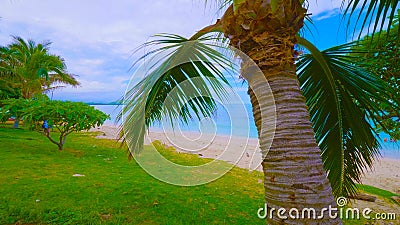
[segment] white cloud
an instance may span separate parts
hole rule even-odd
[[[70,72],[74,74],[76,74],[95,78],[95,76],[104,75],[107,71],[103,70],[101,66],[104,64],[105,60],[101,59],[79,59],[77,60],[73,59],[68,62],[68,67]]]
[[[80,64],[94,66],[99,66],[103,64],[104,64],[104,60],[102,59],[81,59],[79,62]]]
[[[0,45],[8,44],[11,40],[10,35],[16,35],[25,38],[31,38],[39,42],[45,40],[52,40],[51,52],[62,56],[66,61],[69,72],[79,75],[78,79],[83,84],[79,89],[69,88],[61,90],[60,94],[83,92],[89,94],[97,91],[110,92],[122,95],[125,89],[120,89],[123,82],[129,79],[129,68],[134,60],[131,56],[133,50],[148,39],[153,34],[165,32],[174,33],[186,36],[192,35],[196,31],[211,23],[216,19],[213,13],[206,13],[201,8],[205,4],[184,0],[155,0],[143,1],[121,0],[113,2],[108,0],[71,0],[67,1],[55,0],[0,0]]]
[[[63,90],[63,92],[68,93],[80,93],[101,92],[105,92],[103,93],[114,91],[119,91],[120,87],[127,86],[121,81],[123,80],[112,80],[108,82],[104,82],[91,80],[80,80],[81,84],[81,88],[76,88],[68,87]]]
[[[62,90],[59,94],[78,93],[85,93],[89,95],[93,92],[111,92],[116,95],[122,95],[125,90],[124,86],[132,71],[128,72],[131,65],[134,60],[131,56],[132,50],[148,40],[151,35],[164,32],[179,34],[187,37],[204,27],[216,21],[215,9],[204,7],[204,2],[200,1],[180,0],[151,0],[145,1],[121,0],[117,1],[101,0],[15,0],[0,0],[0,46],[9,43],[11,34],[33,39],[37,41],[48,40],[52,41],[51,51],[65,58],[69,71],[78,75],[83,87],[77,89],[69,88]],[[314,18],[321,18],[335,14],[340,7],[341,0],[317,0],[310,0],[310,7],[309,12],[313,13]]]
[[[309,2],[308,13],[312,13],[313,20],[314,19],[319,20],[328,18],[335,15],[339,14],[342,4],[343,0],[309,0]]]
[[[31,0],[9,1],[3,0],[2,7],[0,13],[4,21],[11,22],[18,22],[27,24],[31,27],[37,27],[41,30],[51,31],[51,33],[44,33],[45,36],[54,36],[58,39],[53,41],[62,41],[70,45],[78,44],[95,45],[98,43],[112,43],[122,45],[118,48],[123,49],[127,52],[144,42],[149,36],[156,33],[165,32],[177,33],[184,35],[191,35],[194,31],[203,27],[212,22],[212,17],[206,17],[202,10],[197,9],[201,4],[195,5],[189,1],[176,0],[168,1],[163,0],[142,2],[134,1],[120,1],[112,3],[109,1],[89,0],[81,1],[75,0],[65,1],[43,0]]]

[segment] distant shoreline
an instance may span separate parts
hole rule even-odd
[[[120,106],[125,104],[112,102],[110,103],[96,103],[90,102],[86,102],[84,103],[92,106],[105,105],[111,105]]]
[[[111,126],[117,126],[121,125],[122,120],[117,122],[117,117],[119,113],[122,109],[124,105],[119,105],[108,103],[104,103],[101,105],[92,105],[96,108],[110,115],[111,119],[106,121],[104,125]],[[380,135],[381,140],[380,143],[381,146],[380,151],[384,157],[391,158],[400,159],[400,143],[388,142],[383,142],[384,138],[389,139],[389,135],[382,133]],[[231,127],[234,125],[230,123],[230,117],[220,116],[216,120],[216,130],[219,136],[230,136],[233,131],[232,129],[235,128],[237,132],[237,126]],[[249,126],[248,134],[243,132],[243,134],[237,135],[236,136],[245,138],[247,136],[251,137],[250,138],[258,140],[257,138],[258,134],[256,127],[254,126],[252,118],[249,118],[250,128]],[[188,125],[181,126],[182,131],[185,133],[196,133],[199,128],[198,121],[194,121]],[[156,132],[162,132],[162,126],[155,124],[150,129]]]

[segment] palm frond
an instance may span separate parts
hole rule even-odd
[[[73,75],[68,74],[66,70],[67,68],[64,59],[59,56],[51,54],[48,52],[51,42],[47,41],[37,44],[32,40],[25,41],[23,38],[17,36],[13,36],[13,42],[5,47],[0,47],[0,55],[1,59],[0,64],[0,71],[4,71],[13,75],[13,81],[21,91],[21,93],[25,93],[24,97],[32,97],[32,95],[41,93],[44,86],[50,87],[53,84],[68,84],[74,86],[79,85],[79,82],[75,79]]]
[[[211,3],[215,5],[214,6],[218,9],[221,10],[228,7],[228,6],[233,4],[234,2],[234,0],[217,0],[209,1],[211,0],[206,0],[204,1],[206,5]]]
[[[379,143],[371,123],[379,122],[376,116],[382,113],[379,106],[379,102],[388,102],[393,89],[377,76],[353,64],[354,60],[353,56],[348,55],[356,43],[355,42],[330,48],[320,53],[315,47],[311,49],[313,54],[307,54],[302,56],[297,64],[300,83],[308,105],[317,141],[322,152],[323,163],[335,195],[340,196],[348,196],[356,193],[355,182],[361,182],[360,178],[364,170],[372,166],[373,159],[379,156]]]
[[[231,68],[232,64],[225,56],[215,49],[222,46],[215,43],[216,39],[211,36],[204,36],[195,41],[191,41],[180,36],[168,34],[157,35],[157,39],[149,42],[141,46],[142,49],[151,46],[156,46],[158,47],[146,53],[135,62],[134,66],[140,61],[144,61],[144,71],[145,77],[134,86],[126,92],[124,102],[125,106],[118,116],[118,120],[123,120],[123,138],[130,145],[131,155],[138,153],[142,150],[145,132],[154,122],[168,119],[172,125],[178,120],[187,124],[192,118],[192,112],[198,118],[211,116],[215,110],[217,105],[215,101],[211,96],[216,95],[222,99],[227,92],[222,84],[229,84],[224,73],[224,68]]]
[[[354,26],[354,35],[358,26],[361,22],[361,29],[359,33],[358,38],[362,38],[361,37],[366,28],[369,34],[370,32],[370,27],[373,26],[372,34],[377,31],[381,31],[386,29],[390,29],[391,25],[395,20],[395,15],[398,8],[399,0],[349,0],[348,3],[343,0],[343,4],[347,3],[347,7],[345,9],[344,14],[348,16],[348,24],[349,26],[352,18],[356,18],[356,22]],[[384,26],[387,21],[387,27]],[[398,34],[400,35],[400,31]]]

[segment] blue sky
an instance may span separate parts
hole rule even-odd
[[[63,0],[0,0],[0,45],[5,45],[11,42],[11,35],[15,35],[38,42],[46,40],[52,41],[51,52],[60,55],[65,59],[69,72],[78,75],[78,79],[82,85],[77,88],[64,88],[53,93],[53,98],[65,100],[107,102],[119,99],[123,94],[133,71],[128,71],[131,65],[139,55],[131,55],[134,49],[148,40],[151,35],[164,32],[177,34],[188,37],[198,30],[214,22],[219,17],[211,5],[205,6],[202,0],[149,0],[145,1],[123,0],[114,1],[96,0]],[[310,40],[322,49],[345,42],[347,38],[343,31],[339,31],[339,27],[344,25],[340,17],[340,11],[341,0],[310,0],[309,12],[312,13],[315,26],[312,30],[313,35],[306,35]]]

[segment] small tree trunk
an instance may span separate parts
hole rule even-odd
[[[44,134],[52,143],[58,146],[58,150],[62,151],[63,149],[63,147],[66,137],[64,137],[61,135],[60,134],[59,142],[56,142],[51,136],[49,131],[47,129],[47,133],[45,130]]]
[[[66,140],[66,136],[64,136],[64,133],[61,133],[59,138],[59,142],[58,146],[60,151],[64,150],[63,149],[64,144]]]

